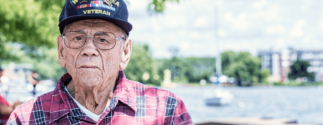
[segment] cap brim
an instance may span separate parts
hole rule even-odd
[[[101,19],[112,23],[116,25],[122,29],[129,35],[129,33],[132,29],[132,25],[130,23],[114,18],[110,18],[105,16],[91,15],[77,15],[73,16],[66,18],[63,20],[61,20],[58,26],[59,26],[60,32],[62,35],[64,28],[64,26],[72,23],[75,22],[82,20],[89,19]]]

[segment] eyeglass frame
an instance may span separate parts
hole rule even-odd
[[[94,35],[90,36],[91,35],[86,35],[87,32],[88,33],[94,33],[92,34],[101,33],[110,33],[114,35],[116,39],[116,40],[117,41],[121,39],[125,41],[127,39],[121,36],[120,37],[116,37],[116,36],[114,33],[110,32],[92,32],[76,31],[70,31],[68,32],[67,33],[74,32],[84,33],[86,36],[84,37],[86,38],[82,46],[81,46],[78,48],[73,48],[66,45],[64,38],[66,33],[64,32],[63,34],[62,32],[63,41],[64,45],[69,48],[72,49],[79,49],[83,47],[87,41],[88,40],[87,38],[89,37],[93,37],[93,41],[92,41],[96,48],[100,49],[101,50],[109,50],[113,49],[116,45],[116,42],[115,43],[113,46],[114,47],[112,47],[108,49],[102,49],[98,47],[94,41],[95,41],[94,39]]]

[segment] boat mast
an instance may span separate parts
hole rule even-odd
[[[219,79],[219,76],[223,75],[222,74],[221,59],[220,43],[219,38],[218,32],[219,28],[219,5],[218,5],[216,6],[215,7],[215,30],[216,50],[217,54],[216,63],[216,75]]]

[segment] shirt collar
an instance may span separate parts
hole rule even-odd
[[[50,111],[50,123],[51,123],[63,117],[69,113],[71,108],[69,104],[68,99],[70,98],[66,92],[64,90],[64,83],[68,83],[70,82],[72,78],[71,77],[68,73],[65,73],[60,79],[57,84],[54,90],[53,89],[52,101]],[[56,104],[59,103],[58,105]]]
[[[60,79],[57,84],[53,92],[52,101],[50,111],[50,123],[51,123],[63,117],[69,113],[73,114],[72,108],[74,110],[76,109],[72,107],[77,107],[77,106],[73,100],[68,94],[65,90],[64,87],[65,86],[72,80],[72,77],[67,73],[65,73]],[[113,98],[110,103],[110,107],[111,107],[109,111],[106,110],[102,115],[106,115],[112,110],[116,107],[119,101],[127,105],[136,112],[136,101],[134,88],[132,83],[130,83],[128,79],[125,76],[124,72],[121,69],[119,72],[119,76],[115,87],[114,92]],[[89,121],[93,121],[94,122],[91,118]],[[57,103],[59,103],[58,107]],[[81,116],[77,116],[75,117],[79,117]]]
[[[114,91],[114,97],[117,97],[118,100],[132,108],[136,113],[136,101],[134,88],[133,83],[129,82],[129,81],[126,77],[123,71],[121,69],[119,72],[119,76],[117,84]]]

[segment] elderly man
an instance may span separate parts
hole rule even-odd
[[[67,0],[59,19],[59,27],[62,35],[57,37],[57,46],[59,62],[62,67],[66,67],[67,71],[61,78],[53,91],[25,103],[19,107],[12,113],[8,122],[9,125],[24,124],[35,124],[39,125],[52,124],[109,124],[122,125],[138,124],[155,125],[174,124],[187,125],[193,123],[182,100],[172,93],[167,91],[147,86],[137,82],[128,80],[123,71],[127,67],[132,51],[132,41],[127,37],[133,26],[128,22],[128,11],[125,2],[121,0]]]

